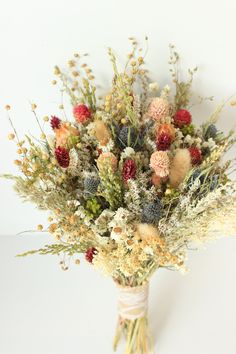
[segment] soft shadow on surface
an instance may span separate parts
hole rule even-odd
[[[151,301],[149,307],[150,325],[153,338],[155,345],[159,342],[160,344],[160,339],[165,330],[165,328],[171,316],[172,311],[178,302],[178,299],[183,288],[183,284],[178,276],[175,276],[167,282],[163,279],[158,286],[153,287],[152,292]]]

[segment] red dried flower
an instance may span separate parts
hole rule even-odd
[[[73,109],[73,114],[78,123],[83,123],[87,121],[91,116],[92,113],[90,109],[84,104],[78,104],[80,105],[76,105]]]
[[[88,262],[92,263],[94,257],[97,253],[97,249],[93,247],[92,247],[88,249],[87,250],[85,254],[85,257]]]
[[[69,152],[66,148],[58,146],[55,150],[55,156],[57,160],[59,165],[64,168],[67,168],[69,166],[70,160]]]
[[[156,145],[158,150],[162,150],[163,151],[168,150],[172,142],[172,139],[170,135],[164,132],[162,132],[162,133],[158,135],[156,141]]]
[[[50,123],[53,130],[55,129],[59,129],[61,124],[61,120],[57,117],[55,116],[51,116],[51,118]]]
[[[133,179],[135,177],[136,173],[136,164],[134,160],[130,159],[129,159],[127,160],[126,160],[123,166],[122,175],[124,182],[126,182],[130,179]]]
[[[202,160],[202,155],[201,150],[196,147],[191,147],[188,149],[191,157],[191,161],[193,165],[200,164]]]
[[[180,128],[186,125],[187,125],[191,124],[192,120],[192,116],[191,116],[190,112],[184,109],[181,109],[177,111],[174,117],[174,123],[176,127]]]

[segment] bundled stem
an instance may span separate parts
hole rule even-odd
[[[118,321],[114,340],[113,345],[114,350],[118,349],[117,348],[118,344],[123,336],[126,342],[124,354],[147,354],[151,351],[154,352],[154,346],[152,341],[148,323],[147,310],[148,292],[149,285],[146,281],[139,286],[122,286],[118,285],[119,291],[120,291],[118,305],[119,317]]]
[[[124,320],[119,318],[116,331],[114,340],[113,345],[115,352],[120,341],[123,333],[126,343],[125,350],[124,354],[147,354],[151,351],[154,352],[154,349],[148,324],[148,320],[147,316],[132,320]]]

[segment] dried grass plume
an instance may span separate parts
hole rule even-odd
[[[192,167],[191,162],[191,157],[189,152],[188,149],[178,149],[172,161],[170,171],[169,179],[171,187],[176,188],[183,182],[185,177]]]

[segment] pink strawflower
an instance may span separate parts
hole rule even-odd
[[[170,162],[168,154],[166,151],[156,151],[151,155],[150,162],[150,166],[154,171],[157,176],[162,177],[166,177],[170,174],[169,173]]]
[[[75,118],[78,123],[84,123],[89,119],[90,119],[92,113],[90,109],[84,104],[81,104],[74,106],[73,110],[73,114]]]
[[[158,120],[157,121],[168,116],[169,114],[169,104],[167,100],[163,98],[159,97],[156,97],[155,99],[154,97],[149,105],[147,115],[154,120]]]

